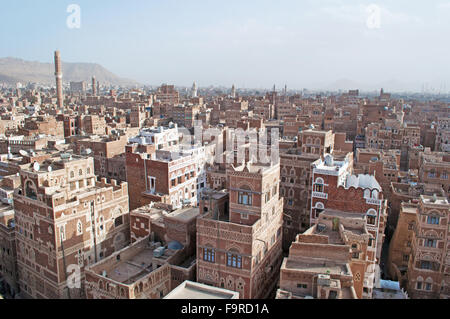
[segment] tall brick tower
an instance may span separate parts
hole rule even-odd
[[[94,75],[92,78],[92,92],[93,96],[96,96],[97,94],[97,90],[96,79]]]
[[[59,51],[55,51],[54,60],[55,58],[55,72],[56,82],[57,98],[57,102],[58,108],[63,108],[63,97],[62,78],[63,74],[62,73],[62,66],[61,62],[60,53]]]

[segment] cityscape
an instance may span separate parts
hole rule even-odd
[[[186,85],[187,74],[154,84],[138,76],[119,77],[97,63],[65,62],[65,56],[72,54],[59,42],[51,45],[46,62],[37,62],[25,55],[0,59],[0,299],[79,299],[254,300],[351,299],[450,299],[450,179],[450,92],[443,78],[436,82],[424,79],[407,88],[371,87],[369,72],[364,85],[342,80],[332,88],[315,84],[334,81],[331,77],[301,87],[284,84],[260,84],[286,80],[271,74],[271,65],[265,79],[244,75],[229,86],[227,80],[201,84],[194,78]],[[85,6],[63,4],[63,25],[70,33],[91,26],[84,22]],[[383,29],[383,6],[370,5],[364,32]],[[217,77],[226,76],[218,68]],[[244,56],[253,52],[239,52]]]

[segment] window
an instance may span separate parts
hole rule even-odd
[[[423,284],[421,281],[417,281],[416,288],[418,290],[422,290]]]
[[[408,230],[414,230],[414,223],[409,223],[408,228]]]
[[[176,179],[172,179],[171,182],[171,186],[174,187],[176,186]]]
[[[297,288],[302,289],[307,289],[308,288],[307,284],[304,284],[300,283],[302,284],[297,284]]]
[[[242,205],[246,205],[251,206],[252,204],[252,194],[245,192],[239,192],[239,194],[238,203]]]
[[[324,207],[323,203],[322,203],[318,202],[320,203],[316,203],[313,213],[313,218],[318,218],[320,214],[324,211]]]
[[[379,197],[379,192],[376,190],[375,189],[372,193],[372,198],[374,199],[378,199]]]
[[[209,248],[204,248],[204,256],[203,260],[208,262],[215,263],[215,249]]]
[[[155,190],[156,184],[156,178],[154,177],[149,177],[150,181],[150,188],[151,190]]]
[[[408,262],[410,257],[409,256],[409,255],[404,254],[403,256],[403,260],[404,262]]]
[[[82,222],[80,221],[78,221],[77,226],[77,234],[80,235],[83,233]]]
[[[318,178],[315,183],[314,187],[314,191],[317,192],[318,192],[322,193],[324,190],[324,182],[322,178]]]
[[[353,254],[352,252],[352,259],[359,259],[359,253],[358,252],[354,252]]]
[[[115,221],[115,227],[118,227],[122,225],[123,223],[123,216],[120,216],[116,218]]]
[[[368,215],[367,218],[367,223],[370,225],[376,225],[376,216],[370,215]]]
[[[247,213],[241,213],[241,219],[246,219],[246,221],[249,217]]]
[[[65,226],[61,226],[60,229],[60,239],[62,240],[66,240],[65,231]]]
[[[377,212],[375,210],[371,209],[367,212],[367,224],[370,225],[376,225],[377,219]]]
[[[425,242],[425,247],[436,248],[437,244],[437,240],[431,239],[426,239]]]
[[[439,225],[440,219],[439,217],[432,216],[428,216],[427,221],[428,224]]]
[[[432,284],[430,283],[426,283],[425,286],[425,290],[430,291],[432,290]]]
[[[242,257],[239,255],[235,253],[228,253],[227,256],[227,266],[229,267],[241,269],[242,267]]]
[[[431,270],[431,262],[429,261],[421,261],[420,268],[422,269]]]

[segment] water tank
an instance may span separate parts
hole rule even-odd
[[[160,247],[158,248],[153,251],[153,255],[155,258],[159,258],[163,256],[165,252],[165,247]]]
[[[184,246],[181,243],[177,241],[173,241],[168,244],[168,248],[172,250],[179,250],[183,249]]]

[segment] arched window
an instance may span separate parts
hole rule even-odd
[[[367,224],[372,226],[376,225],[377,221],[377,213],[374,209],[370,209],[367,213]]]
[[[423,279],[422,277],[418,277],[416,283],[416,289],[418,290],[422,290],[423,288]]]
[[[320,192],[321,194],[324,190],[324,180],[321,178],[317,178],[315,182],[314,189],[315,192]]]
[[[378,199],[379,198],[379,194],[378,190],[373,190],[372,194],[372,198],[374,199]]]
[[[115,222],[115,227],[119,227],[119,226],[123,225],[123,216],[120,216],[116,218],[114,224]]]
[[[79,176],[82,176],[83,174],[83,173],[82,169],[79,169]]]
[[[427,291],[431,291],[433,286],[433,279],[430,277],[428,277],[425,282],[425,290]]]
[[[70,173],[70,177],[73,178],[74,178],[74,173],[72,170]]]
[[[289,191],[289,196],[287,197],[292,198],[294,197],[294,191],[295,190],[291,189]]]
[[[369,188],[368,190],[367,188],[364,192],[364,198],[366,199],[370,199],[371,196]]]
[[[316,202],[315,208],[313,210],[313,218],[318,218],[320,214],[324,211],[324,207],[325,208],[323,203],[319,202],[317,204]]]

